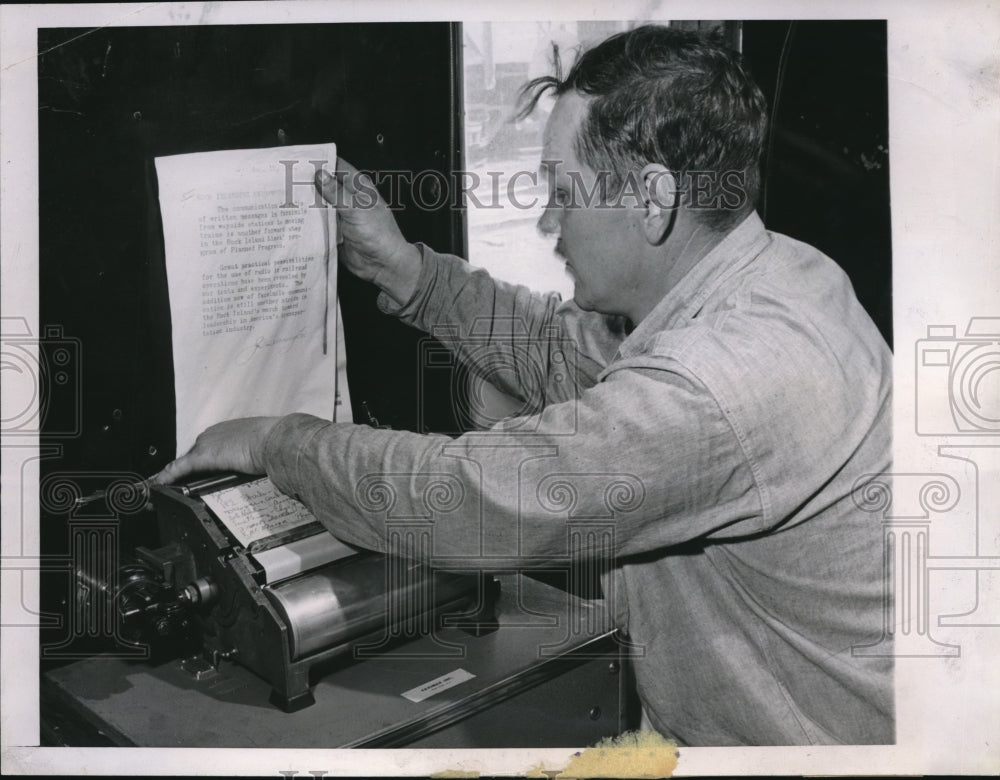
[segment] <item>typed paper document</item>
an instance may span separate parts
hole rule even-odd
[[[172,329],[176,401],[177,455],[187,452],[203,429],[227,419],[303,412],[338,421],[352,421],[346,377],[346,352],[336,291],[336,214],[318,195],[311,183],[317,169],[336,170],[336,147],[333,143],[316,146],[286,146],[267,149],[233,150],[160,157],[155,160],[163,226]]]

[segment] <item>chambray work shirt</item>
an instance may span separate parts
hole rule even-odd
[[[433,532],[432,555],[440,560],[516,559],[522,566],[578,556],[609,555],[614,567],[604,583],[620,629],[645,652],[636,662],[637,689],[656,729],[686,745],[874,743],[894,742],[892,658],[861,650],[882,640],[885,595],[881,522],[854,504],[854,488],[890,466],[891,354],[839,267],[817,249],[766,230],[754,213],[705,256],[628,336],[618,321],[493,279],[458,259],[424,250],[418,290],[402,308],[382,297],[379,304],[412,325],[435,333],[455,354],[524,402],[524,414],[456,439],[327,422],[301,413],[282,418],[264,444],[267,472],[282,490],[301,499],[336,537],[369,548],[385,551],[388,525],[424,522]],[[427,358],[435,366],[456,358],[447,352]],[[572,527],[606,529],[572,535]]]

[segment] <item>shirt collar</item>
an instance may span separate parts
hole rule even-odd
[[[726,235],[719,243],[697,262],[640,323],[622,343],[618,351],[619,357],[628,357],[642,351],[646,342],[657,333],[695,316],[709,297],[729,277],[749,264],[771,240],[757,212],[752,212]]]

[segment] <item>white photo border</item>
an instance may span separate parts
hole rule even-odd
[[[907,477],[949,474],[966,494],[998,496],[1000,435],[976,438],[921,433],[917,425],[917,393],[942,391],[922,384],[918,355],[929,326],[954,326],[961,335],[972,317],[1000,317],[1000,14],[988,0],[843,0],[839,2],[679,0],[670,11],[674,19],[887,19],[888,27],[889,109],[895,364],[894,472]],[[976,548],[930,565],[931,632],[938,643],[960,646],[961,653],[948,657],[915,654],[897,659],[897,742],[896,746],[763,748],[682,748],[676,774],[974,774],[995,772],[1000,764],[1000,625],[958,618],[978,606],[997,614],[999,517],[978,503]],[[2,445],[2,630],[0,634],[3,772],[31,774],[238,775],[280,777],[282,772],[325,772],[328,776],[426,775],[447,769],[518,776],[542,762],[547,766],[564,766],[574,750],[272,750],[101,748],[39,748],[37,629],[18,623],[15,617],[38,603],[39,528],[36,465],[38,442],[20,438]],[[535,19],[627,19],[641,3],[556,0],[541,4],[517,0],[502,5],[443,0],[412,4],[397,0],[368,3],[291,1],[278,3],[172,3],[109,5],[0,6],[0,226],[2,317],[21,318],[38,333],[37,32],[39,28],[194,24],[305,23],[364,21],[523,21]],[[939,515],[933,533],[948,535],[948,517]],[[975,570],[977,592],[968,593],[969,571]],[[28,401],[5,396],[5,410]],[[948,541],[943,547],[969,547],[962,539]]]

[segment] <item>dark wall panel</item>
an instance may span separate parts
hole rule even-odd
[[[321,25],[139,28],[43,30],[39,35],[40,241],[40,324],[61,326],[63,335],[80,340],[80,437],[64,440],[60,468],[113,469],[152,473],[174,455],[173,424],[174,409],[168,308],[153,157],[177,153],[335,141],[342,155],[361,169],[450,171],[458,158],[457,114],[452,88],[453,28],[446,24],[347,24]],[[341,289],[354,407],[360,411],[362,400],[381,421],[403,429],[448,413],[449,405],[417,411],[417,334],[374,310],[375,289],[342,272]],[[459,251],[461,234],[449,209],[400,211],[399,220],[406,236],[446,251]],[[51,421],[70,413],[54,397]]]
[[[892,336],[887,57],[886,22],[881,20],[814,21],[750,21],[743,24],[743,52],[752,72],[765,94],[771,111],[770,141],[764,162],[764,184],[760,208],[767,227],[814,245],[837,261],[851,277],[856,293],[891,346]]]

